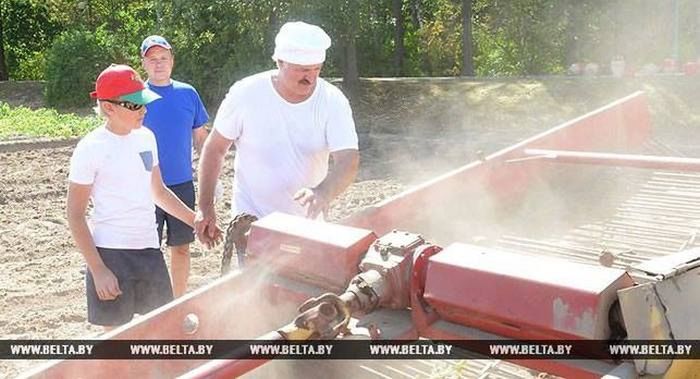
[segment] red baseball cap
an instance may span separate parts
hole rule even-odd
[[[104,100],[109,99],[116,99],[144,105],[160,98],[159,95],[147,88],[136,71],[127,65],[112,64],[106,69],[101,72],[96,81],[95,90],[89,94],[92,98]]]

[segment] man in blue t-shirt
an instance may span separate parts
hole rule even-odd
[[[161,100],[147,105],[147,112],[142,123],[155,134],[163,182],[186,204],[193,209],[195,201],[192,170],[192,142],[199,152],[208,134],[204,126],[209,120],[208,114],[197,92],[191,85],[171,79],[171,75],[174,64],[174,57],[171,46],[165,38],[156,35],[145,38],[140,48],[143,66],[148,76],[147,84],[149,89],[161,96]],[[156,208],[156,219],[158,226],[158,235],[162,238],[163,227],[167,224],[167,237],[166,242],[169,247],[171,258],[171,271],[173,294],[177,298],[186,292],[190,266],[189,245],[194,239],[193,229],[160,208]]]

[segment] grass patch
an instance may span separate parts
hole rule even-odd
[[[23,106],[17,107],[12,107],[8,103],[0,102],[0,140],[5,140],[30,137],[75,137],[82,136],[102,123],[96,116],[79,116],[72,114],[63,114],[51,109],[41,108],[34,110]]]

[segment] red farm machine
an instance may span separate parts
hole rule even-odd
[[[226,249],[246,258],[245,269],[231,271],[219,279],[106,335],[106,339],[141,340],[236,340],[240,339],[293,340],[346,338],[354,330],[364,331],[364,338],[379,340],[531,340],[594,341],[615,339],[675,341],[699,339],[698,306],[694,301],[700,293],[700,249],[693,248],[700,225],[700,159],[672,157],[668,149],[653,141],[646,95],[638,92],[498,152],[444,174],[334,224],[275,214],[256,220],[241,216],[232,227]],[[404,372],[387,362],[378,367],[347,361],[315,362],[281,374],[273,368],[290,362],[230,358],[213,360],[66,360],[49,362],[26,375],[39,378],[116,377],[258,377],[281,376],[326,377],[400,377],[420,375],[415,371]],[[699,370],[695,360],[667,359],[527,359],[511,363],[481,360],[478,369],[459,374],[468,377],[511,377],[519,375],[506,367],[570,378],[693,377]]]

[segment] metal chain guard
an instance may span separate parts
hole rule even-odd
[[[229,224],[226,231],[226,236],[223,248],[223,252],[221,266],[221,276],[227,274],[230,270],[231,258],[235,249],[239,267],[243,267],[245,254],[247,243],[247,234],[250,229],[252,223],[258,219],[256,216],[245,213],[240,213],[233,218]]]

